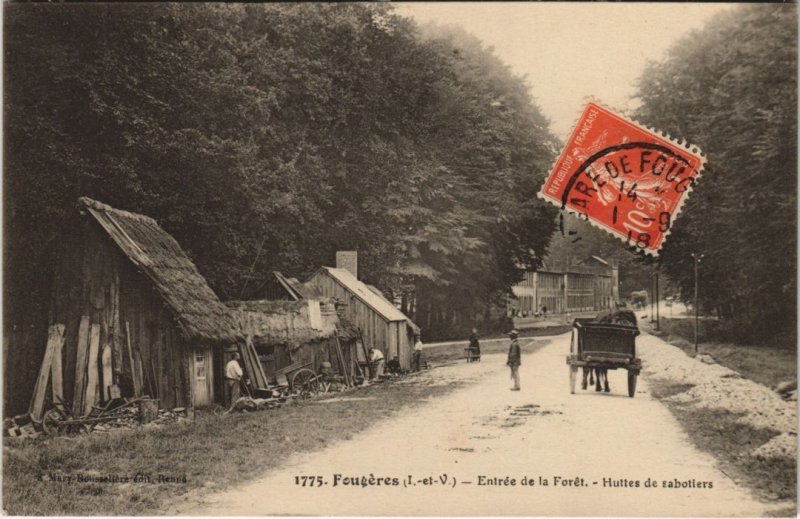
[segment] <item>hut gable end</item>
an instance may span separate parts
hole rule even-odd
[[[181,331],[189,339],[198,339],[216,342],[232,342],[239,338],[227,307],[221,303],[191,260],[172,236],[162,229],[154,219],[146,216],[117,209],[83,196],[79,202],[137,269],[151,281],[155,290],[163,299],[174,315]]]

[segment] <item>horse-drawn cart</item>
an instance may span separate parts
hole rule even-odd
[[[579,318],[574,320],[572,333],[570,354],[566,357],[569,366],[570,392],[574,394],[578,368],[583,367],[585,372],[592,369],[601,370],[615,370],[619,368],[626,369],[628,376],[628,395],[634,398],[637,380],[642,367],[641,360],[636,357],[635,337],[639,335],[638,327],[630,325],[599,323],[590,318]]]

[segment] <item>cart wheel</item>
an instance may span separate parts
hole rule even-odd
[[[575,394],[575,389],[578,367],[576,366],[569,366],[570,371],[569,375],[570,385],[570,392],[571,394]]]
[[[635,394],[638,374],[629,370],[628,375],[628,391],[629,397],[633,398]]]
[[[305,368],[296,372],[292,378],[291,384],[293,391],[302,398],[306,398],[318,394],[320,391],[320,385],[316,373],[310,369]]]
[[[63,433],[67,429],[63,421],[67,419],[62,411],[57,408],[52,408],[44,414],[42,421],[42,427],[45,433],[49,435],[58,435]]]

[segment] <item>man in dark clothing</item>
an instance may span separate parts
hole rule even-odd
[[[519,367],[521,364],[521,353],[518,340],[519,332],[515,329],[508,333],[511,340],[508,356],[507,364],[511,370],[511,377],[514,382],[514,387],[510,390],[515,391],[520,391],[519,371]]]
[[[469,342],[469,356],[472,361],[480,361],[480,346],[478,336],[478,332],[476,328],[473,327]]]

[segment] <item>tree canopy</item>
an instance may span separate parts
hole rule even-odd
[[[474,318],[504,296],[524,266],[540,257],[552,231],[554,212],[533,196],[557,148],[544,119],[528,95],[526,85],[477,40],[455,29],[421,29],[383,4],[144,4],[13,4],[6,7],[6,61],[5,290],[7,323],[46,313],[54,261],[65,241],[64,231],[77,223],[76,199],[82,195],[156,218],[184,247],[222,299],[259,297],[273,269],[303,277],[319,266],[332,263],[335,250],[359,250],[360,276],[385,289],[416,294],[412,309],[428,324],[455,325]]]
[[[794,333],[796,320],[797,174],[797,13],[796,5],[747,5],[723,13],[702,29],[676,44],[663,61],[651,64],[640,78],[639,93],[642,103],[636,117],[641,121],[702,147],[709,162],[695,189],[687,201],[662,252],[662,267],[690,299],[694,280],[692,253],[704,254],[699,268],[701,303],[708,309],[715,309],[724,317],[732,318],[745,337],[762,337],[778,332]]]

